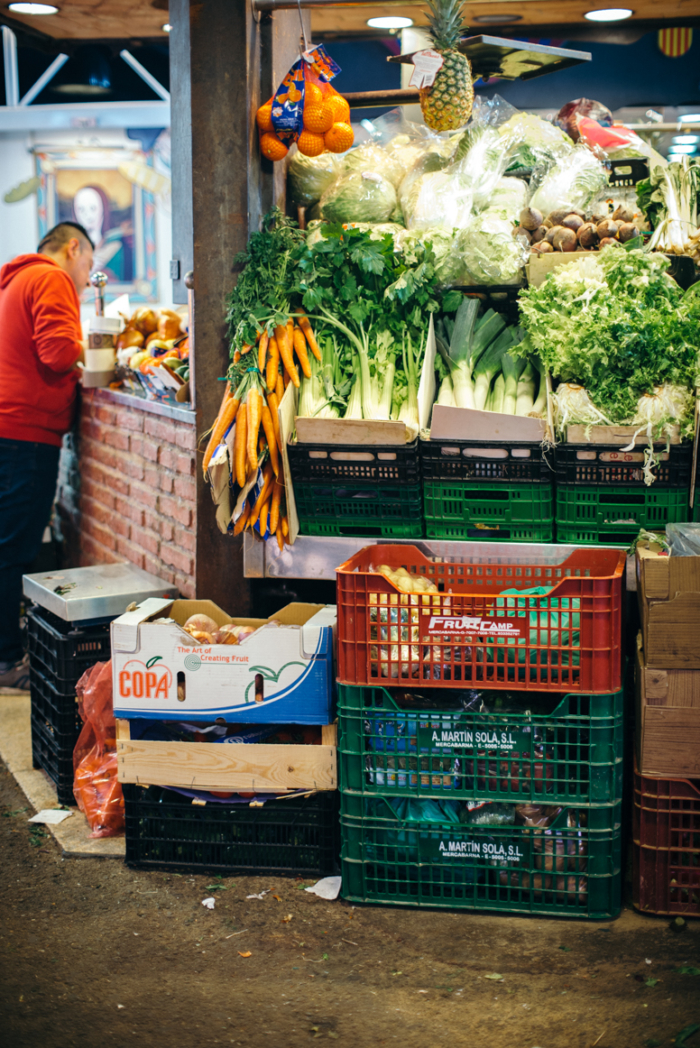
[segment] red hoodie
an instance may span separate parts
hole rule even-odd
[[[20,255],[0,269],[0,437],[13,440],[23,440],[60,446],[62,437],[71,427],[77,398],[78,370],[73,369],[80,356],[82,336],[79,299],[73,282],[57,263],[44,254]]]

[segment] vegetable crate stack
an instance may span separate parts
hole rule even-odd
[[[333,720],[333,638],[336,617],[334,606],[289,604],[269,620],[233,618],[209,601],[147,601],[112,624],[112,649],[119,780],[125,784],[126,861],[133,866],[227,873],[238,872],[317,874],[331,873],[337,861],[336,729]]]
[[[453,316],[446,311],[436,324],[434,360],[441,382],[431,421],[430,439],[420,441],[426,535],[430,538],[536,542],[552,542],[554,535],[554,473],[543,447],[547,401],[547,376],[524,330],[516,323],[508,323],[509,313],[517,319],[516,299],[497,302],[499,310],[481,307],[479,298],[456,295],[455,301],[459,303]],[[427,354],[426,367],[432,367],[433,355]],[[451,305],[447,295],[443,305]]]
[[[700,614],[700,549],[697,525],[679,525],[666,531],[670,549],[650,540],[641,541],[636,548],[637,585],[642,628],[639,635],[636,668],[636,726],[633,835],[634,843],[634,869],[633,894],[635,905],[647,912],[700,915],[700,656],[697,643],[697,626]]]
[[[34,767],[43,769],[56,785],[58,803],[70,805],[76,804],[73,792],[73,751],[83,726],[78,711],[75,686],[83,673],[97,662],[109,658],[109,626],[67,622],[43,607],[36,605],[28,609],[27,624],[30,671],[32,760]]]
[[[623,674],[622,635],[624,552],[579,549],[562,562],[554,547],[537,562],[495,556],[428,560],[415,546],[388,544],[365,548],[338,568],[339,744],[343,893],[348,900],[399,905],[459,908],[594,918],[615,917],[620,909],[621,803],[623,776]]]

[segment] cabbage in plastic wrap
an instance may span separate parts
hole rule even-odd
[[[534,193],[530,202],[530,207],[539,211],[546,216],[559,209],[585,210],[589,204],[608,183],[607,173],[601,163],[586,146],[577,146],[564,158],[548,170],[543,170],[537,173],[539,184]]]
[[[396,192],[392,183],[378,174],[367,170],[352,172],[337,181],[324,192],[320,204],[323,217],[328,221],[345,223],[355,222],[383,223],[388,221],[397,206]]]
[[[522,240],[513,236],[513,222],[505,217],[502,211],[489,209],[476,216],[467,228],[457,236],[457,248],[472,278],[470,283],[476,285],[497,285],[518,284],[522,281],[525,263],[529,252]]]
[[[326,151],[318,157],[309,157],[297,151],[292,158],[288,170],[288,186],[290,197],[298,206],[309,207],[319,200],[324,192],[339,176],[342,162],[338,155]]]

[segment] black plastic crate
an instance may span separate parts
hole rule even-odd
[[[628,486],[644,487],[644,466],[648,446],[644,443],[637,443],[632,451],[623,451],[616,445],[578,444],[562,443],[556,446],[555,457],[556,483],[611,486]],[[676,445],[657,445],[654,449],[655,464],[652,468],[654,479],[653,488],[688,488],[692,464],[692,443],[684,443]]]
[[[502,481],[506,482],[519,481],[544,482],[553,480],[553,470],[540,443],[531,442],[520,444],[496,441],[482,442],[470,441],[420,440],[421,469],[424,480]]]
[[[347,482],[368,481],[379,483],[419,484],[420,479],[420,468],[417,440],[410,444],[386,446],[349,444],[330,445],[326,444],[290,443],[287,448],[291,477],[294,484],[300,481],[326,481],[330,480]]]
[[[59,803],[73,805],[75,801],[73,793],[73,751],[82,727],[74,687],[62,694],[33,664],[30,669],[31,722],[32,757],[33,767],[43,769],[55,783]]]
[[[110,660],[110,639],[109,624],[95,625],[82,627],[78,624],[66,622],[45,609],[35,606],[28,609],[27,616],[28,643],[30,662],[49,678],[69,684],[75,684],[85,671],[97,662]]]
[[[339,794],[335,791],[321,791],[306,797],[294,797],[269,800],[261,807],[213,802],[201,806],[182,794],[161,787],[124,784],[126,848],[126,864],[132,867],[162,869],[193,873],[322,876],[336,872],[339,860]]]

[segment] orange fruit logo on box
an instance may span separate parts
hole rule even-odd
[[[158,661],[152,659],[147,663],[137,660],[131,660],[125,664],[118,674],[118,687],[120,697],[124,699],[156,699],[160,698],[168,700],[173,678],[172,671],[165,665]]]

